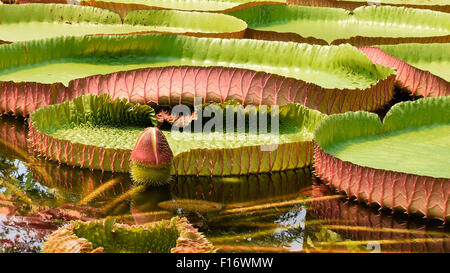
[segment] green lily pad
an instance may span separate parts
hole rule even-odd
[[[69,224],[62,227],[50,235],[46,240],[43,247],[43,253],[91,253],[95,252],[118,253],[184,253],[207,253],[216,252],[216,250],[209,241],[190,224],[186,218],[175,217],[169,220],[163,220],[149,224],[137,226],[132,226],[115,223],[114,219],[107,219],[103,221],[93,221],[87,222],[77,221],[73,221]]]
[[[377,115],[365,112],[339,114],[328,117],[318,128],[315,134],[315,140],[324,151],[344,161],[350,161],[356,164],[369,167],[435,177],[450,178],[450,171],[449,167],[450,159],[449,154],[443,151],[450,149],[450,141],[448,137],[450,133],[450,97],[420,99],[415,102],[402,103],[394,106],[386,116],[382,126]]]
[[[280,6],[262,6],[231,12],[230,14],[246,21],[250,29],[248,38],[257,38],[273,40],[283,40],[302,41],[310,37],[318,39],[317,43],[324,43],[320,40],[330,44],[350,43],[357,45],[386,44],[412,42],[416,40],[422,42],[450,42],[450,14],[422,9],[407,9],[399,7],[381,6],[360,7],[351,12],[343,9],[306,7],[302,6]]]
[[[162,9],[167,9],[187,11],[196,11],[219,12],[225,12],[240,9],[251,6],[255,6],[269,4],[277,4],[284,3],[284,0],[191,0],[187,1],[183,0],[105,0],[101,1],[81,1],[81,5],[88,5],[108,9],[117,12],[123,16],[126,16],[128,12],[135,10]]]
[[[378,2],[381,4],[389,4],[408,5],[449,5],[448,1],[444,0],[374,0],[373,3],[377,3]],[[367,1],[361,0],[351,0],[351,1],[358,2],[362,2],[367,3]],[[338,1],[347,2],[351,2],[347,0],[340,0]]]
[[[350,195],[361,197],[369,202],[376,202],[383,206],[388,206],[394,209],[399,207],[409,212],[421,212],[426,216],[444,219],[450,215],[447,209],[448,205],[450,173],[450,157],[448,152],[450,148],[450,97],[438,97],[421,99],[417,101],[400,103],[393,106],[381,123],[377,115],[365,112],[355,112],[332,115],[324,119],[315,132],[315,140],[317,144],[315,156],[316,173],[323,179],[329,182],[340,190],[344,190]]]
[[[367,0],[286,0],[286,3],[290,5],[312,6],[319,7],[328,7],[341,8],[349,10],[353,10],[357,8],[362,6],[373,5],[384,5],[404,7],[413,8],[418,8],[427,9],[446,12],[450,12],[450,3],[446,0],[371,0],[373,1]]]
[[[391,67],[396,70],[396,74],[395,85],[415,96],[428,97],[437,97],[450,95],[450,82],[443,78],[447,74],[450,67],[446,49],[450,49],[446,44],[403,44],[392,46],[380,46],[401,58],[397,58],[378,48],[365,46],[358,48],[363,52],[375,63],[378,64]]]
[[[269,111],[267,131],[259,129],[255,133],[248,128],[237,129],[233,127],[231,132],[223,125],[223,132],[214,126],[212,132],[179,131],[163,130],[174,156],[172,173],[190,175],[226,175],[268,172],[302,167],[310,164],[312,157],[312,131],[324,115],[317,111],[311,110],[297,104],[288,104],[279,107],[279,113],[273,113]],[[109,101],[109,95],[84,95],[71,101],[38,109],[30,115],[31,131],[30,138],[36,151],[47,158],[72,165],[104,170],[125,172],[129,170],[129,156],[141,132],[147,127],[155,124],[154,109],[145,105],[132,106],[124,100]],[[235,113],[242,113],[243,116],[253,114],[263,114],[257,107],[247,108],[243,113],[238,106]],[[269,130],[272,118],[279,120],[279,132]],[[265,145],[278,145],[275,150],[264,149]],[[206,128],[208,121],[202,128]]]
[[[79,36],[99,34],[121,34],[155,32],[185,34],[200,36],[212,36],[228,38],[233,37],[238,38],[242,36],[246,26],[245,22],[227,15],[219,14],[174,11],[166,10],[135,11],[128,14],[123,23],[119,15],[111,11],[97,8],[57,4],[25,4],[21,5],[0,5],[0,40],[15,42],[62,36]]]
[[[450,82],[450,43],[440,44],[425,44],[411,43],[413,44],[385,45],[379,46],[382,50],[393,56],[402,60],[411,65],[423,70],[429,71],[433,74],[449,82]]]
[[[70,80],[88,76],[147,67],[156,67],[178,65],[213,66],[213,65],[251,69],[272,73],[313,83],[325,88],[348,89],[366,89],[393,74],[393,69],[375,65],[361,52],[349,45],[326,47],[301,44],[246,40],[199,38],[159,34],[140,35],[77,37],[65,37],[0,46],[0,55],[2,59],[0,66],[0,81],[52,83],[62,82],[67,85]]]
[[[284,104],[290,102],[299,103],[327,114],[331,113],[360,110],[373,111],[382,107],[392,99],[395,73],[391,68],[373,64],[366,55],[350,45],[328,46],[235,39],[198,38],[163,34],[143,34],[139,35],[92,36],[86,37],[62,37],[38,41],[20,42],[0,47],[1,62],[0,67],[0,112],[26,116],[39,107],[66,101],[83,94],[109,94],[114,98],[127,98],[130,102],[143,104],[152,103],[159,105],[191,104],[196,96],[203,97],[204,102],[222,102],[228,100],[236,100],[243,104],[266,105]]]

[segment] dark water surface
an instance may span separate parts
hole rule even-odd
[[[426,221],[417,216],[409,217],[402,214],[394,214],[351,201],[332,191],[315,178],[310,168],[278,173],[237,177],[174,177],[171,186],[145,189],[132,187],[129,175],[74,168],[36,158],[27,144],[27,128],[25,120],[1,116],[0,121],[0,252],[38,252],[45,237],[67,221],[79,219],[84,220],[101,219],[112,215],[119,222],[131,224],[141,224],[178,215],[185,216],[219,248],[226,252],[374,252],[450,252],[450,233],[448,227],[439,222]]]

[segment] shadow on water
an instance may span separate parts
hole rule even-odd
[[[382,121],[383,120],[387,113],[391,108],[391,107],[400,102],[417,100],[424,97],[420,96],[413,96],[408,90],[395,86],[394,90],[394,94],[393,97],[390,102],[389,102],[383,107],[375,111],[375,112],[379,117]]]
[[[0,123],[0,252],[38,252],[44,237],[71,219],[84,221],[113,217],[119,222],[130,224],[143,224],[171,217],[175,215],[185,216],[223,252],[368,252],[372,251],[391,252],[447,252],[449,248],[449,231],[439,223],[429,222],[417,218],[387,213],[350,201],[319,183],[309,168],[276,173],[233,177],[174,177],[170,186],[154,188],[133,187],[129,174],[94,171],[61,165],[35,157],[27,144],[27,130],[26,121],[2,116]]]

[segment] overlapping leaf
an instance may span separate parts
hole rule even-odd
[[[27,115],[33,110],[46,105],[63,102],[82,94],[92,93],[97,94],[108,93],[113,97],[127,98],[132,102],[146,103],[151,102],[164,105],[192,104],[194,96],[202,96],[205,102],[221,102],[232,99],[248,104],[282,104],[290,102],[297,102],[326,113],[341,112],[364,109],[370,111],[380,108],[391,99],[394,74],[393,69],[373,64],[363,53],[348,45],[326,47],[302,44],[246,40],[201,38],[156,34],[147,35],[78,37],[59,38],[1,46],[0,83],[1,88],[0,105],[1,112],[11,112],[18,115]],[[130,71],[139,68],[149,68],[145,70]],[[92,76],[83,80],[77,78]],[[106,76],[98,74],[114,73]],[[62,84],[69,85],[66,89]],[[119,73],[115,71],[129,71]]]
[[[326,7],[341,8],[349,10],[353,10],[357,8],[362,6],[373,5],[384,5],[404,7],[413,8],[418,8],[427,9],[446,12],[450,12],[450,6],[447,0],[378,0],[373,2],[365,0],[299,0],[286,0],[286,3],[290,5],[310,6],[319,7]]]
[[[219,14],[165,10],[136,11],[129,13],[123,22],[119,15],[111,11],[97,8],[57,4],[26,4],[22,5],[0,5],[0,40],[12,42],[34,40],[62,36],[78,36],[102,34],[122,34],[155,32],[160,33],[173,33],[197,36],[231,38],[241,38],[246,28],[245,22],[227,15]]]
[[[100,1],[94,0],[85,0],[81,2],[82,5],[93,6],[111,10],[119,13],[124,18],[130,11],[139,10],[166,9],[189,11],[225,12],[235,10],[242,9],[247,7],[271,4],[279,4],[285,2],[282,0],[191,0],[189,1],[179,0],[106,0]],[[23,0],[28,1],[30,0]]]
[[[229,14],[245,20],[250,25],[245,37],[258,39],[271,40],[305,42],[321,44],[334,44],[349,43],[356,45],[394,44],[412,42],[430,43],[434,42],[445,43],[450,42],[450,14],[441,12],[419,9],[409,9],[401,7],[379,6],[360,7],[351,12],[343,9],[306,7],[300,6],[262,6],[236,11]],[[424,27],[428,31],[421,31]]]

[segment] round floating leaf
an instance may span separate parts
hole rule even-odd
[[[155,32],[160,33],[171,33],[197,36],[231,38],[241,38],[247,26],[245,22],[231,16],[220,14],[163,10],[137,11],[129,13],[123,23],[119,15],[111,11],[97,8],[57,4],[26,4],[22,5],[0,5],[0,40],[14,42],[41,39],[62,36],[80,36],[100,34],[122,34]]]
[[[341,8],[349,10],[353,10],[359,7],[369,5],[384,5],[414,8],[428,9],[433,10],[446,12],[450,12],[450,6],[447,0],[372,0],[374,1],[366,0],[286,0],[286,3],[290,5],[310,6],[321,7],[328,7]]]
[[[149,34],[142,35],[79,37],[69,37],[27,42],[1,46],[0,53],[2,60],[0,67],[0,108],[2,112],[11,112],[17,115],[26,115],[35,109],[49,104],[60,103],[86,93],[102,94],[107,92],[114,98],[126,98],[135,103],[154,103],[162,105],[193,104],[194,97],[201,96],[205,102],[221,102],[232,99],[248,104],[284,104],[290,102],[297,102],[325,113],[365,110],[371,111],[382,107],[392,98],[394,74],[393,69],[373,64],[367,56],[350,45],[327,46],[247,40],[199,38],[171,35]],[[149,68],[144,70],[134,70],[145,67]]]
[[[44,253],[92,253],[96,252],[117,253],[207,253],[217,252],[210,242],[190,224],[186,218],[175,217],[169,220],[163,220],[149,224],[133,226],[115,223],[114,219],[108,219],[101,221],[92,221],[88,222],[74,221],[69,224],[62,227],[50,235],[46,240],[42,249]]]
[[[422,99],[417,101],[400,103],[393,106],[384,119],[382,124],[375,114],[364,112],[356,112],[332,115],[324,119],[315,132],[315,140],[317,144],[315,150],[315,169],[318,176],[340,190],[346,192],[349,196],[353,195],[370,203],[377,203],[383,207],[395,209],[399,208],[409,213],[419,212],[430,218],[439,218],[445,220],[450,217],[450,205],[447,201],[450,193],[450,174],[448,166],[450,161],[448,151],[450,147],[450,97],[439,97]]]
[[[277,6],[260,6],[229,13],[247,22],[249,29],[246,33],[246,37],[267,40],[305,42],[321,44],[336,44],[349,43],[355,45],[392,44],[414,42],[429,43],[433,42],[446,43],[450,42],[450,14],[422,9],[409,9],[401,7],[381,6],[360,7],[351,12],[342,9],[279,5]]]
[[[268,172],[299,168],[311,164],[312,156],[312,132],[324,115],[297,104],[287,104],[268,111],[266,106],[244,108],[240,106],[219,108],[219,112],[214,112],[222,115],[222,119],[205,120],[206,124],[200,124],[202,131],[182,130],[164,130],[164,134],[174,155],[172,173],[182,175],[235,175]],[[103,170],[124,172],[129,171],[130,154],[139,136],[145,127],[155,125],[154,110],[148,106],[136,105],[132,107],[123,100],[108,101],[108,96],[84,95],[71,101],[38,109],[30,117],[30,139],[35,150],[46,158],[71,165]],[[249,127],[249,116],[260,117],[255,131]],[[244,117],[243,121],[244,127],[235,119],[236,115]],[[211,121],[216,122],[211,131],[205,126]],[[204,106],[205,110],[195,114],[205,113],[210,106],[219,106],[214,104]],[[267,125],[263,126],[262,118],[266,119]],[[197,122],[188,127],[197,128]],[[218,127],[222,122],[222,128]]]
[[[422,70],[429,71],[433,74],[443,79],[448,82],[450,82],[450,43],[440,44],[423,44],[414,43],[410,44],[388,45],[379,46],[381,49],[394,57],[398,58],[409,64]],[[446,91],[450,93],[450,90]]]
[[[398,45],[381,46],[383,49],[400,58],[392,57],[384,51],[373,47],[360,47],[359,49],[365,53],[374,63],[392,67],[397,70],[396,81],[396,85],[407,90],[414,96],[433,97],[446,96],[450,95],[450,74],[448,73],[450,65],[447,52],[445,49],[450,50],[449,44],[404,44]]]
[[[139,10],[152,10],[167,9],[188,11],[217,12],[222,12],[220,13],[241,9],[248,7],[270,4],[277,4],[284,3],[284,0],[191,0],[187,1],[183,0],[104,0],[102,1],[90,0],[88,1],[81,1],[82,6],[83,5],[93,6],[111,10],[120,14],[124,18],[130,11]]]

